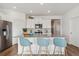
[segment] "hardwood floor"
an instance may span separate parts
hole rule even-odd
[[[11,47],[2,52],[0,52],[0,56],[13,56],[17,55],[18,49],[18,45],[16,44]]]
[[[21,55],[17,55],[18,49],[18,45],[16,44],[11,47],[2,52],[0,52],[0,56],[19,56]],[[65,55],[68,56],[79,56],[79,48],[75,46],[71,45],[68,45],[65,50]],[[59,56],[57,55],[39,55],[42,56]],[[32,55],[35,56],[40,56],[38,55]],[[26,56],[26,55],[25,54],[25,56]],[[29,56],[29,55],[28,54],[28,56]],[[61,56],[61,55],[60,54],[60,56]]]
[[[79,47],[77,47],[73,45],[68,45],[65,50],[66,57],[67,56],[79,56]]]

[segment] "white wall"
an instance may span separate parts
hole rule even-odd
[[[12,23],[12,35],[13,39],[12,43],[15,44],[17,43],[17,39],[15,38],[14,37],[14,36],[18,36],[19,34],[22,30],[23,27],[24,29],[25,25],[25,14],[23,13],[10,10],[4,9],[0,9],[0,13],[1,19],[0,20],[5,20],[13,22]]]
[[[74,23],[79,21],[75,19],[79,19],[79,6],[75,8],[71,10],[67,13],[64,15],[63,20],[63,34],[65,35],[69,38],[68,43],[72,44],[79,47],[79,37],[76,37],[79,36],[79,32],[78,29],[79,31],[78,27],[79,23]],[[77,27],[78,30],[76,30]],[[74,27],[74,31],[73,29]],[[76,34],[77,36],[75,36]],[[77,26],[76,27],[76,25],[77,25]],[[78,33],[77,34],[77,32],[78,32]],[[73,36],[73,34],[74,34],[74,35]]]

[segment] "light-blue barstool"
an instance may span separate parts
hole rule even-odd
[[[54,45],[55,45],[53,53],[54,56],[56,47],[59,47],[61,50],[60,51],[62,56],[62,49],[64,46],[64,49],[67,45],[67,43],[65,39],[66,38],[59,37],[55,37],[53,40]]]
[[[30,55],[32,55],[32,51],[31,48],[32,42],[31,42],[27,39],[26,39],[22,36],[20,36],[20,42],[21,46],[23,46],[22,50],[22,54],[23,56],[24,48],[24,47],[28,47],[29,45],[29,49]]]
[[[37,43],[39,47],[38,54],[39,54],[43,51],[45,51],[47,55],[49,53],[48,49],[49,43],[49,39],[40,38],[42,39],[37,39]],[[42,50],[42,47],[45,47],[45,50]]]

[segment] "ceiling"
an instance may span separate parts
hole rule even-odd
[[[37,16],[35,15],[39,16],[37,15],[41,16],[44,15],[42,16],[49,15],[47,16],[58,15],[63,15],[64,14],[73,8],[77,7],[79,4],[79,3],[46,3],[42,4],[38,3],[0,3],[0,8],[6,9],[10,9],[22,12],[27,13],[25,14],[30,15]],[[49,10],[49,11],[48,12],[48,10]]]

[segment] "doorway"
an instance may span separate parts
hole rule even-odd
[[[51,22],[51,36],[54,37],[59,37],[60,35],[60,19],[52,19]]]

